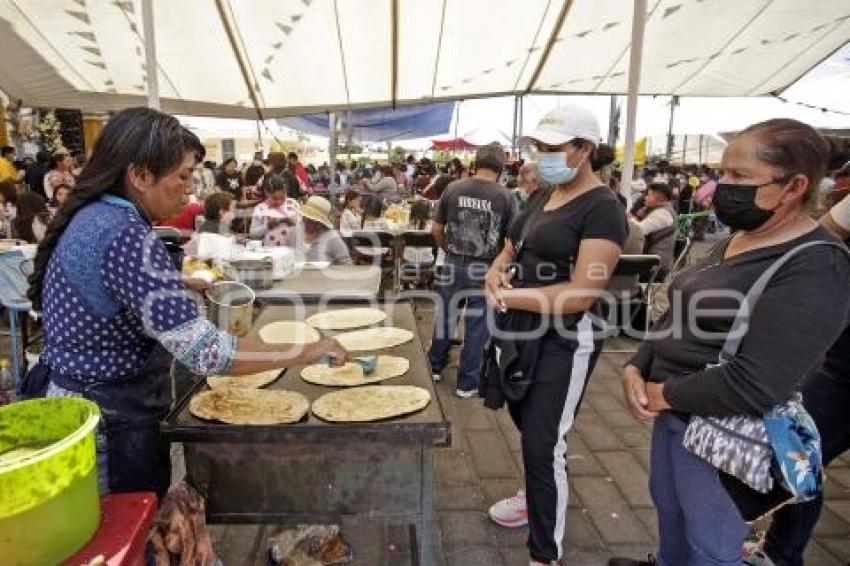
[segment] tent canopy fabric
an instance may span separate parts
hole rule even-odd
[[[344,112],[340,115],[342,139],[346,139],[350,134],[351,140],[374,142],[425,137],[443,134],[449,130],[454,110],[454,102],[425,105],[416,105],[394,108],[363,109]],[[290,128],[317,136],[330,137],[328,114],[323,113],[278,119],[278,125]]]
[[[141,2],[153,2],[158,78],[163,110],[174,113],[255,119],[254,100],[266,118],[335,110],[530,93],[570,93],[601,94],[626,92],[633,0],[252,0],[0,0],[0,89],[29,106],[55,106],[101,111],[146,103],[147,79]],[[641,78],[641,93],[716,96],[755,96],[782,90],[850,39],[850,2],[846,0],[710,0],[649,0]]]
[[[464,151],[472,151],[479,147],[462,138],[455,138],[457,139],[445,140],[432,140],[431,149],[441,151],[459,150]]]

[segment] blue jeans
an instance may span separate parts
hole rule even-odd
[[[732,500],[722,485],[717,470],[709,464],[686,450],[682,443],[687,424],[672,414],[664,413],[656,419],[653,429],[651,452],[650,491],[657,510],[660,546],[657,558],[658,566],[687,566],[740,565],[742,546],[749,532],[749,528]]]
[[[433,373],[440,373],[446,365],[451,344],[462,309],[466,307],[464,322],[465,331],[457,376],[457,388],[466,391],[477,390],[484,347],[489,337],[489,330],[487,324],[487,306],[483,294],[483,281],[490,264],[482,261],[466,262],[450,256],[446,259],[445,272],[437,283],[437,290],[439,298],[435,314],[434,335],[428,355]]]
[[[850,448],[850,421],[847,417],[847,409],[850,405],[850,374],[847,367],[826,366],[812,373],[804,383],[802,391],[805,406],[815,422],[821,435],[823,461],[825,466],[842,453]],[[772,524],[766,535],[764,551],[777,566],[802,566],[804,551],[821,513],[823,499],[822,495],[814,500],[794,505],[786,505],[775,512]]]

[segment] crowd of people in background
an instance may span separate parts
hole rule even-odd
[[[822,436],[826,464],[850,446],[850,434],[843,413],[849,395],[847,349],[846,309],[850,264],[833,237],[847,241],[850,229],[850,143],[821,137],[813,128],[792,120],[772,120],[749,127],[728,144],[719,171],[708,165],[651,161],[624,180],[612,147],[599,143],[599,125],[587,110],[571,106],[552,111],[523,142],[538,155],[528,164],[496,144],[480,146],[470,162],[454,157],[446,161],[409,155],[399,163],[356,161],[306,166],[297,153],[256,153],[250,161],[184,163],[171,171],[179,187],[192,182],[188,205],[181,207],[179,194],[150,221],[181,231],[190,255],[206,233],[305,250],[304,260],[341,265],[379,260],[392,250],[378,246],[365,249],[345,242],[359,231],[390,230],[396,219],[387,212],[402,204],[406,207],[405,229],[431,233],[435,247],[405,247],[402,264],[433,263],[438,252],[451,276],[434,283],[439,299],[428,357],[434,381],[443,381],[460,316],[464,316],[464,334],[454,392],[459,398],[483,397],[488,408],[506,406],[521,435],[525,489],[492,505],[488,515],[505,528],[529,525],[530,564],[554,564],[562,558],[568,493],[565,444],[601,348],[602,292],[616,285],[615,271],[624,254],[657,254],[669,293],[688,297],[719,289],[748,293],[775,264],[789,263],[779,284],[765,284],[746,339],[725,359],[720,349],[735,329],[736,317],[701,314],[695,325],[717,330],[724,340],[705,340],[668,310],[655,329],[686,329],[644,342],[623,370],[622,385],[627,409],[639,420],[655,419],[651,450],[650,491],[658,513],[660,549],[657,560],[611,559],[610,566],[739,563],[749,518],[775,509],[775,501],[758,499],[751,488],[718,474],[715,464],[682,447],[693,417],[762,415],[800,393]],[[86,190],[98,189],[100,210],[121,200],[87,176],[99,166],[96,157],[75,190],[86,156],[63,151],[16,158],[14,147],[0,148],[0,236],[54,248]],[[821,496],[780,510],[759,551],[797,565],[820,512]],[[673,273],[681,241],[728,229],[730,234],[695,266]],[[168,117],[138,109],[122,116],[168,121],[198,161],[204,156],[200,142]],[[135,200],[144,200],[141,181],[125,168]],[[527,338],[525,332],[543,328],[541,336]]]

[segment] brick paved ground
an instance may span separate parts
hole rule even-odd
[[[603,354],[593,374],[575,426],[568,438],[568,459],[570,492],[565,543],[567,565],[572,566],[605,564],[611,555],[641,556],[654,551],[657,540],[656,517],[648,491],[650,425],[635,422],[625,409],[620,391],[619,371],[626,354]],[[446,379],[436,387],[453,426],[454,446],[437,451],[437,501],[443,558],[447,566],[512,566],[528,564],[525,546],[526,529],[504,529],[490,522],[485,511],[495,500],[514,494],[522,484],[519,437],[506,411],[495,412],[482,407],[479,399],[461,400],[453,396],[455,366],[449,366]],[[807,553],[806,563],[815,566],[837,566],[850,563],[850,455],[845,455],[830,467],[826,484],[827,503]],[[422,312],[423,332],[429,323],[429,313]],[[623,343],[613,343],[606,347],[629,346]]]

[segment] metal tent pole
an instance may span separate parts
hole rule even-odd
[[[517,141],[518,135],[517,131],[518,123],[518,117],[519,97],[515,95],[514,100],[513,125],[512,136],[512,151],[515,157],[517,154]]]
[[[668,130],[666,153],[666,159],[669,161],[672,155],[674,143],[673,126],[675,109],[679,102],[679,97],[675,95],[671,97],[670,108],[670,114]]]
[[[610,95],[609,118],[609,125],[607,142],[610,147],[615,148],[617,143],[619,124],[619,107],[617,97],[616,95]]]
[[[625,141],[625,160],[622,178],[621,190],[626,198],[630,209],[631,205],[631,184],[634,168],[634,151],[636,131],[636,118],[644,35],[645,29],[647,0],[635,0],[634,5],[631,46],[630,51]]]
[[[160,95],[159,91],[154,23],[153,0],[142,0],[142,7],[144,47],[147,79],[147,85],[148,107],[153,109],[160,110]]]
[[[336,172],[338,142],[337,121],[337,114],[332,111],[329,115],[329,135],[330,133],[328,150],[329,156],[329,165],[332,180]]]

